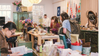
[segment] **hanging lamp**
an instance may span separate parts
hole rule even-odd
[[[29,0],[31,3],[36,4],[40,3],[42,0]]]
[[[28,0],[22,0],[22,5],[26,7],[32,6],[33,4]]]

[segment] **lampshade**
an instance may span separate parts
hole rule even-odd
[[[29,1],[29,0],[22,0],[22,5],[28,7],[34,5],[30,2]]]
[[[42,0],[29,0],[31,3],[36,4],[40,3]]]

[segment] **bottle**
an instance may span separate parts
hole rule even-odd
[[[37,52],[40,52],[41,54],[42,50],[42,45],[37,45],[37,49],[36,47]]]

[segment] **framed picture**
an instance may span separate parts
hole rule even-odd
[[[60,16],[60,7],[61,6],[57,7],[57,16]]]

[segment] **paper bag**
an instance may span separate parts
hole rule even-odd
[[[79,38],[78,40],[79,36],[79,34],[71,34],[71,43],[75,43],[76,41],[79,42]]]
[[[71,44],[74,45],[79,45],[79,34],[71,34]]]

